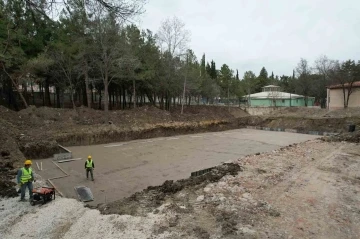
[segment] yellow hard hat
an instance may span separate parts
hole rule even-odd
[[[30,160],[26,160],[24,164],[27,165],[32,165],[32,161]]]
[[[92,156],[90,155],[89,154],[88,159],[92,159]]]

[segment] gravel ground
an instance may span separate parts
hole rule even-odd
[[[19,238],[24,236],[41,239],[42,238],[67,238],[71,239],[76,238],[92,238],[96,239],[101,238],[133,238],[142,239],[149,238],[155,225],[160,224],[167,220],[165,215],[159,215],[149,214],[145,217],[136,217],[125,215],[121,216],[117,215],[100,215],[99,210],[90,209],[83,206],[83,204],[73,199],[59,198],[54,201],[43,206],[31,206],[27,203],[19,203],[17,199],[1,199],[0,204],[0,238],[7,239]],[[171,238],[176,233],[166,233],[156,238]]]

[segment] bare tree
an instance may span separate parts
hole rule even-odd
[[[306,59],[301,58],[301,59],[297,66],[295,70],[297,74],[298,78],[297,87],[299,93],[305,96],[305,106],[309,105],[308,104],[308,97],[310,93],[312,88],[311,79],[311,69]]]
[[[120,78],[124,78],[123,77],[131,80],[132,82],[133,92],[132,96],[133,100],[133,107],[136,108],[136,83],[137,77],[135,73],[136,70],[140,68],[141,64],[139,60],[136,58],[130,55],[126,55],[128,56],[121,57],[118,61],[118,65],[121,71]]]
[[[118,66],[118,63],[123,53],[125,47],[120,35],[122,27],[110,13],[110,15],[105,12],[106,8],[101,5],[95,5],[92,10],[94,19],[92,20],[91,31],[93,35],[93,54],[91,54],[92,59],[92,63],[97,70],[103,81],[104,87],[104,110],[107,115],[109,108],[109,93],[108,88],[113,79],[119,76],[120,72],[121,72]]]
[[[187,50],[187,46],[190,40],[190,32],[185,29],[185,23],[175,16],[172,18],[168,18],[162,22],[162,23],[157,35],[158,42],[162,50],[168,51],[171,55],[173,57],[179,56],[183,54]]]
[[[172,80],[171,79],[171,70],[172,59],[176,57],[180,58],[185,56],[187,59],[186,49],[187,51],[187,46],[190,40],[190,32],[185,29],[185,23],[175,16],[172,18],[168,18],[164,21],[162,23],[157,35],[158,43],[162,52],[167,52],[170,56],[168,64],[168,81]],[[182,100],[182,104],[185,100],[186,82],[187,74],[185,74]],[[183,105],[182,108],[181,114],[183,111]]]
[[[320,56],[316,61],[315,59],[315,65],[314,69],[316,73],[320,76],[319,78],[321,79],[317,80],[317,84],[318,83],[314,89],[316,92],[317,90],[317,94],[320,98],[322,108],[325,108],[326,104],[325,105],[326,93],[326,87],[331,83],[330,80],[330,74],[335,65],[335,61],[330,59],[325,55],[322,55],[324,56]]]
[[[135,16],[142,14],[144,11],[144,6],[147,2],[147,0],[78,0],[81,1],[85,7],[91,7],[95,5],[101,5],[107,13],[111,13],[118,19],[123,21],[127,21]],[[50,19],[49,15],[59,14],[63,9],[69,7],[69,0],[25,0],[28,7],[41,14],[47,18]]]
[[[339,84],[335,87],[337,87],[341,88],[343,92],[343,96],[344,108],[347,108],[349,103],[350,97],[354,91],[355,89],[353,86],[355,82],[360,80],[360,61],[356,64],[354,60],[349,60],[341,63],[337,62],[339,61],[335,62],[334,66],[330,71],[330,76],[333,82]]]
[[[1,64],[4,72],[9,78],[10,79],[13,86],[15,88],[23,102],[25,107],[28,108],[28,104],[20,89],[19,88],[19,82],[23,80],[23,78],[26,73],[26,71],[19,71],[15,73],[11,74],[8,73],[5,67],[5,63],[4,65],[1,61],[0,64],[0,66]]]
[[[65,83],[62,78],[57,79],[58,85],[62,85],[64,87],[62,88],[67,88],[70,94],[70,95],[71,102],[74,110],[76,107],[74,99],[74,95],[77,81],[75,76],[77,75],[75,62],[73,57],[68,53],[59,49],[54,49],[56,50],[49,51],[48,53],[54,63],[55,66],[59,72],[59,75],[63,76],[65,79]]]

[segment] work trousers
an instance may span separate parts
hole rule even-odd
[[[93,173],[93,168],[86,168],[86,176],[88,179],[89,171],[91,175],[91,179],[94,180]]]
[[[25,198],[25,194],[26,188],[28,188],[30,197],[31,200],[33,197],[33,184],[32,182],[28,182],[21,185],[21,200],[24,200]]]

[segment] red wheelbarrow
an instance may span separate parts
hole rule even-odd
[[[44,204],[50,201],[55,200],[55,188],[51,187],[42,187],[34,189],[33,190],[33,198],[30,202],[31,205],[33,206],[37,204],[37,203],[41,203]]]

